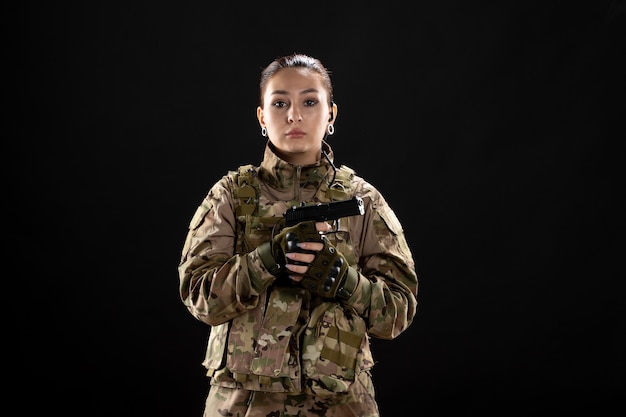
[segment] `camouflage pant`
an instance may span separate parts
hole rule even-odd
[[[326,398],[322,399],[307,394],[298,394],[276,393],[227,388],[218,386],[211,386],[206,402],[203,417],[345,417],[379,417],[378,405],[375,401],[374,389],[369,372],[362,372],[358,378],[351,386],[349,392],[330,399]]]

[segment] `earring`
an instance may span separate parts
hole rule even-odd
[[[267,135],[267,131],[266,127],[262,127],[261,131],[261,135],[264,137],[268,136]]]
[[[335,131],[334,126],[333,124],[329,124],[327,128],[328,135],[333,135]]]

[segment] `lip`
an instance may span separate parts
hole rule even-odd
[[[286,134],[286,136],[294,138],[299,138],[304,136],[305,134],[306,133],[299,129],[291,129],[293,130],[289,130]]]

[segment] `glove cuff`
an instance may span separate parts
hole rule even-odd
[[[343,300],[347,300],[353,295],[357,288],[360,278],[359,274],[352,266],[347,268],[346,276],[343,282],[337,291],[337,297]]]
[[[265,242],[258,246],[256,250],[262,262],[265,267],[271,274],[276,276],[284,267],[274,259],[270,242]]]

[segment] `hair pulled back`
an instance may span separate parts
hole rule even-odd
[[[294,54],[283,56],[278,58],[273,61],[262,71],[260,79],[260,106],[263,107],[263,98],[266,86],[270,78],[278,71],[285,68],[292,68],[297,67],[310,69],[319,75],[328,92],[329,100],[329,105],[332,105],[333,89],[329,70],[323,65],[319,59],[300,53],[294,53]]]

